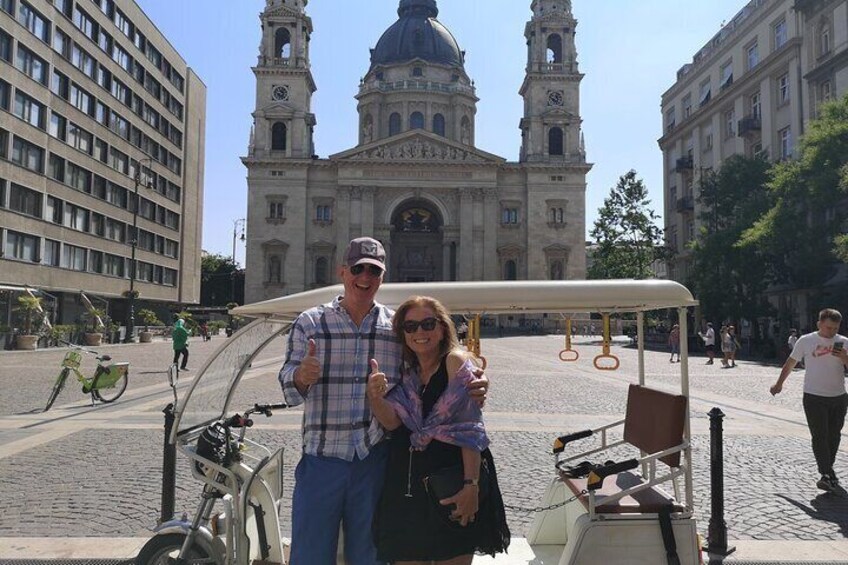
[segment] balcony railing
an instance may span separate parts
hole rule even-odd
[[[562,63],[538,63],[529,65],[529,71],[532,72],[554,74],[569,72],[576,72],[576,63],[572,61],[566,61]]]
[[[693,158],[688,156],[687,157],[677,158],[676,163],[675,170],[678,172],[682,172],[686,170],[693,170]]]
[[[694,211],[694,200],[693,196],[685,196],[678,199],[676,203],[676,211],[679,213],[689,212]]]
[[[451,84],[420,80],[403,80],[391,82],[381,82],[371,85],[360,85],[360,94],[376,91],[384,92],[391,91],[411,91],[409,90],[440,92],[447,93],[458,93],[474,96],[476,91],[474,87],[462,85],[457,83]]]
[[[260,55],[258,58],[258,66],[275,66],[297,68],[309,68],[308,61],[306,58],[298,57],[284,58],[268,57]]]
[[[759,116],[752,115],[742,118],[738,123],[738,136],[743,137],[757,131],[761,131],[761,119]]]

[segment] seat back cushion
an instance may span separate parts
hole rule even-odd
[[[682,443],[687,405],[686,396],[670,394],[632,383],[629,388],[624,430],[624,440],[647,453],[654,453],[668,449]],[[659,459],[671,467],[678,467],[680,463],[680,451]]]

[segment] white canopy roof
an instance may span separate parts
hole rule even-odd
[[[424,295],[438,298],[452,313],[486,313],[490,314],[522,312],[528,313],[583,312],[633,312],[685,306],[694,306],[698,304],[686,287],[673,281],[663,280],[586,280],[582,281],[530,281],[383,283],[375,300],[394,309],[412,295]],[[282,317],[293,317],[314,306],[330,302],[344,292],[343,285],[335,285],[247,305],[233,309],[232,314],[255,317],[267,316]]]

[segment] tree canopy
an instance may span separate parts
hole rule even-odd
[[[846,212],[844,200],[848,194],[848,94],[842,99],[821,105],[818,119],[812,120],[798,147],[797,158],[780,162],[774,166],[768,188],[772,206],[743,233],[739,245],[747,249],[755,248],[767,252],[772,261],[772,271],[775,281],[789,283],[797,288],[812,289],[821,287],[834,273],[838,262],[848,260],[848,238],[846,234]]]
[[[647,189],[634,169],[621,176],[617,185],[611,189],[610,193],[599,210],[599,215],[590,234],[597,246],[593,254],[593,261],[587,274],[588,279],[609,279],[622,278],[643,279],[655,276],[651,265],[657,260],[667,260],[671,254],[669,248],[665,246],[663,239],[663,230],[656,225],[658,216],[651,208]]]
[[[698,183],[699,218],[701,227],[699,237],[691,244],[693,264],[688,283],[701,303],[703,313],[707,319],[718,321],[727,318],[753,320],[769,314],[771,310],[764,296],[769,280],[767,276],[768,257],[756,247],[741,247],[736,245],[742,233],[770,208],[768,188],[770,163],[763,157],[749,158],[737,155],[727,158],[718,172],[704,171]]]
[[[239,270],[237,266],[230,257],[217,254],[208,254],[201,258],[201,306],[224,306],[230,302],[243,303],[244,283],[243,271]],[[235,297],[232,296],[235,288]]]

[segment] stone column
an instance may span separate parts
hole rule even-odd
[[[442,248],[442,281],[450,281],[451,265],[450,261],[451,249],[451,242],[445,233],[443,231]]]
[[[460,222],[459,262],[458,275],[458,280],[463,281],[468,281],[472,280],[474,259],[473,254],[473,232],[474,228],[473,221],[474,189],[465,187],[459,189],[460,195],[460,212],[459,216]]]
[[[336,249],[336,264],[330,266],[330,272],[334,273],[337,266],[341,265],[344,260],[344,254],[350,239],[350,192],[349,187],[339,187],[337,190],[336,202],[334,211],[335,217]]]
[[[349,234],[350,238],[357,238],[367,234],[362,234],[362,188],[357,186],[352,186],[350,189],[350,229]]]
[[[362,214],[361,222],[362,236],[374,237],[374,217],[375,213],[374,206],[375,201],[374,197],[377,190],[373,187],[363,187],[362,189],[361,204]]]
[[[484,200],[484,248],[483,259],[484,271],[483,276],[484,280],[497,280],[498,276],[497,237],[498,219],[498,188],[486,188],[483,190]]]

